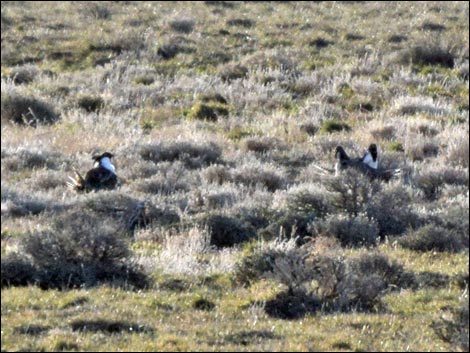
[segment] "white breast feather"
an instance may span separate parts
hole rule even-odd
[[[370,167],[374,169],[377,169],[378,165],[378,160],[374,161],[373,160],[372,156],[369,151],[365,156],[363,160],[363,163],[367,164]]]
[[[114,165],[113,165],[108,157],[105,157],[100,160],[100,162],[101,166],[107,169],[113,173],[115,173],[115,169]]]

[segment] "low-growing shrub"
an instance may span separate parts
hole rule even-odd
[[[247,225],[243,224],[237,219],[222,215],[210,215],[203,217],[200,221],[202,225],[207,227],[209,231],[210,241],[210,245],[220,248],[231,247],[235,245],[252,239],[255,235],[253,229]]]
[[[105,105],[104,100],[99,96],[87,95],[83,95],[79,97],[78,96],[77,103],[78,107],[85,110],[87,112],[97,112],[101,110],[104,106]]]
[[[164,161],[168,161],[170,162],[180,160],[187,168],[199,168],[205,165],[221,162],[221,156],[222,152],[220,147],[216,144],[211,142],[210,143],[198,144],[188,142],[180,141],[179,142],[151,144],[143,145],[140,149],[140,156],[145,160],[157,163]]]
[[[404,65],[411,64],[409,63],[420,65],[439,65],[444,67],[453,68],[454,66],[454,57],[449,50],[433,44],[426,45],[428,46],[419,45],[411,46],[391,56],[391,60],[392,62]]]
[[[342,171],[339,176],[329,177],[324,177],[322,181],[329,192],[333,193],[332,198],[332,206],[338,211],[347,213],[349,216],[354,217],[363,212],[374,196],[378,194],[382,187],[378,181],[372,181],[365,175],[359,171],[350,168]]]
[[[415,276],[410,272],[404,270],[403,266],[390,260],[383,254],[365,254],[351,258],[345,258],[330,252],[325,253],[312,250],[310,244],[298,248],[293,239],[287,241],[279,239],[259,245],[240,259],[236,267],[236,278],[243,284],[248,285],[262,278],[273,278],[287,287],[287,291],[281,293],[276,297],[266,303],[265,310],[268,315],[286,319],[294,319],[319,309],[331,311],[372,310],[387,291],[398,289],[415,288],[417,284]]]
[[[267,249],[259,250],[255,248],[255,249],[242,257],[236,264],[234,277],[236,282],[245,285],[249,285],[263,278],[264,274],[274,271],[273,264],[276,257],[280,256],[280,251],[273,249]]]
[[[174,20],[169,22],[169,25],[172,30],[180,33],[184,33],[187,34],[192,32],[196,23],[192,20],[188,19],[182,19],[180,20]]]
[[[228,82],[237,79],[242,79],[246,77],[248,73],[248,69],[245,66],[229,64],[225,66],[220,70],[219,75],[222,79],[223,81]]]
[[[449,319],[442,317],[438,320],[434,321],[431,326],[436,334],[445,342],[449,343],[454,347],[453,350],[469,351],[469,313],[468,296],[463,298],[460,305],[451,309],[451,318]]]
[[[409,228],[417,227],[421,222],[420,217],[412,210],[412,198],[410,194],[410,190],[399,184],[390,184],[383,187],[382,191],[375,194],[366,205],[365,210],[368,217],[375,220],[378,226],[380,236],[391,235],[398,235],[402,234]]]
[[[2,288],[5,286],[24,286],[34,284],[35,280],[35,269],[28,258],[25,255],[17,253],[11,253],[6,255],[2,255],[1,262],[1,284]]]
[[[317,218],[322,218],[332,211],[333,199],[332,194],[322,188],[300,188],[290,189],[286,195],[285,203],[285,207],[290,213],[303,214],[307,215],[312,213]]]
[[[36,150],[20,149],[13,152],[2,150],[1,156],[2,162],[2,167],[10,171],[16,172],[25,169],[38,169],[42,168],[53,169],[57,169],[67,161],[61,153],[44,150]]]
[[[406,152],[410,159],[414,161],[421,161],[427,158],[437,157],[439,150],[439,145],[431,140],[420,140],[413,143],[409,143],[406,148]]]
[[[429,224],[418,229],[410,231],[398,240],[398,243],[403,247],[417,251],[440,251],[457,252],[462,251],[465,247],[461,239],[457,235],[445,228],[433,224]]]
[[[342,131],[347,131],[351,130],[351,127],[346,123],[334,120],[327,120],[322,123],[322,124],[320,128],[320,133],[324,134]]]
[[[264,228],[257,233],[264,239],[269,240],[275,239],[280,236],[286,237],[288,239],[296,239],[296,243],[300,245],[306,242],[312,234],[311,223],[314,221],[315,217],[313,213],[309,214],[293,213],[281,213]]]
[[[213,302],[203,298],[199,298],[193,302],[192,306],[194,309],[206,311],[213,311],[216,306]]]
[[[243,141],[243,147],[248,151],[252,151],[258,153],[265,153],[276,148],[276,147],[280,145],[280,141],[275,138],[265,137],[249,137]]]
[[[354,246],[375,245],[380,231],[374,221],[370,220],[362,214],[352,218],[339,214],[335,214],[330,216],[324,220],[319,221],[315,223],[315,230],[318,235],[331,236],[339,240],[343,246]]]
[[[230,19],[226,21],[226,24],[229,26],[239,26],[247,28],[250,28],[254,26],[255,24],[255,22],[253,20],[245,18],[233,18],[235,19]]]
[[[228,111],[227,105],[219,103],[209,102],[208,103],[196,102],[191,108],[188,114],[189,119],[203,120],[215,122],[220,118],[218,117],[227,116],[229,113],[229,109]]]
[[[273,298],[267,301],[266,301],[264,309],[267,315],[274,318],[286,320],[293,320],[301,318],[310,313],[314,313],[321,309],[322,302],[316,297],[301,291],[295,293],[287,292],[282,292],[278,294]]]
[[[99,332],[107,334],[115,334],[124,332],[127,333],[150,333],[154,332],[154,328],[144,325],[135,323],[131,323],[126,321],[115,321],[100,319],[95,319],[93,320],[73,320],[70,324],[72,331],[86,332],[90,332],[94,333]]]
[[[2,121],[8,121],[20,125],[26,125],[36,127],[39,125],[46,125],[55,123],[59,119],[59,115],[55,113],[52,107],[48,104],[36,98],[23,96],[15,94],[11,95],[2,93],[1,104],[1,113]]]
[[[263,187],[266,187],[268,191],[273,192],[284,187],[286,182],[284,175],[279,171],[273,168],[269,167],[258,167],[246,165],[231,171],[231,180],[236,183],[240,183],[247,186],[255,186],[259,185]]]
[[[34,283],[45,289],[52,288],[71,288],[96,285],[105,282],[109,282],[120,285],[141,288],[148,286],[148,280],[145,274],[129,260],[130,252],[121,232],[116,226],[106,223],[89,213],[82,211],[74,211],[57,217],[53,221],[52,229],[36,233],[29,233],[22,241],[20,245],[23,253],[30,258],[31,264],[35,268],[34,277]]]
[[[367,276],[372,274],[377,275],[385,281],[390,286],[398,288],[412,288],[416,287],[417,283],[415,276],[412,272],[406,271],[403,266],[394,261],[390,261],[385,255],[378,253],[371,253],[373,254],[366,253],[352,260],[351,263],[354,270],[363,275]]]
[[[202,171],[202,177],[206,182],[211,183],[219,184],[220,185],[231,180],[231,174],[229,169],[225,166],[217,164],[215,164],[208,167]]]
[[[9,76],[15,84],[19,85],[20,84],[28,84],[32,82],[36,77],[39,73],[36,67],[32,65],[23,65],[25,66],[18,67],[14,69],[10,72]]]

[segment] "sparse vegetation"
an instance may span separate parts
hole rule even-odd
[[[2,2],[1,201],[2,351],[468,351],[469,134],[468,85],[468,2],[242,2],[220,1],[188,2],[6,2]],[[112,151],[118,178],[117,190],[78,194],[68,189],[65,182],[74,169],[84,174],[94,164],[90,156]],[[401,170],[390,182],[376,181],[350,169],[333,176],[335,146],[342,145],[351,158],[362,157],[370,142],[379,146],[379,168]]]

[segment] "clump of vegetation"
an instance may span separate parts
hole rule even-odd
[[[344,212],[351,217],[355,217],[362,213],[373,197],[377,194],[381,187],[381,185],[377,182],[371,181],[367,176],[360,172],[350,168],[342,172],[340,176],[336,177],[324,177],[323,182],[327,190],[334,193],[332,204],[337,211]]]
[[[115,321],[103,319],[97,319],[93,320],[73,320],[70,324],[72,331],[87,332],[99,332],[107,334],[115,334],[123,332],[132,333],[153,333],[154,329],[148,326],[140,324],[132,323],[125,321]]]
[[[14,151],[2,150],[2,166],[7,170],[15,172],[16,171],[20,171],[26,169],[39,169],[44,168],[57,170],[66,161],[63,155],[59,152],[55,152],[44,150],[37,150],[21,149]]]
[[[272,240],[282,236],[288,239],[295,239],[296,243],[300,245],[308,241],[312,234],[311,224],[314,220],[314,214],[291,213],[287,212],[285,213],[281,213],[264,228],[257,233],[265,240]]]
[[[448,342],[452,344],[452,346],[463,351],[469,351],[469,314],[468,297],[463,299],[459,306],[451,309],[451,318],[445,318],[443,315],[439,320],[435,320],[432,325],[434,331],[444,342]]]
[[[201,224],[209,229],[210,244],[218,248],[231,247],[237,244],[248,241],[254,237],[254,232],[251,228],[232,217],[215,214],[206,216],[201,219]]]
[[[169,60],[175,57],[180,53],[190,53],[194,52],[194,49],[186,44],[185,41],[180,38],[174,38],[166,43],[161,44],[158,49],[157,52],[158,55],[165,60]]]
[[[423,45],[418,45],[412,46],[399,52],[393,56],[392,61],[403,65],[412,64],[425,66],[428,65],[438,65],[443,67],[452,68],[454,67],[454,56],[449,50],[437,45],[428,44],[427,46]]]
[[[215,102],[205,103],[200,102],[196,102],[191,108],[188,114],[189,119],[203,120],[215,122],[222,116],[228,116],[229,112],[227,105]]]
[[[23,65],[25,66],[18,67],[12,70],[9,74],[10,79],[17,85],[26,84],[33,82],[36,77],[39,73],[38,69],[35,66],[31,65]]]
[[[226,21],[226,24],[229,26],[239,26],[247,28],[250,28],[254,26],[255,24],[255,22],[253,20],[245,18],[233,18],[235,19],[230,19]]]
[[[34,284],[34,276],[35,268],[31,263],[28,257],[23,254],[17,253],[11,253],[6,255],[2,255],[1,262],[1,284],[2,288],[5,286],[24,286]]]
[[[340,121],[332,120],[327,120],[322,123],[322,124],[320,128],[320,133],[324,134],[337,132],[342,131],[347,131],[351,130],[351,127],[346,123]]]
[[[21,244],[21,253],[31,260],[30,265],[35,269],[29,272],[29,278],[24,278],[27,274],[23,274],[22,282],[34,283],[44,289],[53,288],[73,288],[86,287],[108,282],[124,286],[143,288],[149,285],[147,277],[138,267],[129,261],[130,252],[120,229],[101,222],[92,214],[84,212],[72,212],[56,218],[50,230],[26,235]],[[32,269],[23,263],[23,269]],[[12,276],[7,273],[7,278]]]
[[[212,301],[202,298],[198,298],[200,299],[195,300],[192,305],[194,309],[206,311],[213,311],[216,306]]]
[[[252,137],[245,139],[243,142],[244,147],[247,151],[251,151],[259,153],[265,153],[275,148],[280,145],[280,141],[279,141],[275,138],[264,137],[258,138],[260,137]]]
[[[300,130],[312,136],[316,134],[317,133],[319,129],[317,125],[313,123],[305,123],[300,125]]]
[[[416,280],[413,274],[404,270],[403,266],[391,261],[383,254],[368,254],[346,259],[328,253],[321,254],[308,246],[296,247],[294,239],[287,241],[279,241],[271,244],[266,247],[255,248],[253,253],[249,253],[241,259],[236,268],[237,277],[245,284],[251,283],[256,276],[263,277],[272,277],[287,287],[287,291],[279,293],[276,297],[266,303],[265,310],[268,315],[285,319],[293,319],[301,317],[310,312],[314,312],[320,309],[331,311],[372,310],[379,302],[382,295],[387,292],[399,288],[415,288]],[[301,300],[305,305],[294,305],[294,303],[300,304]]]
[[[268,167],[262,168],[264,169],[255,168],[255,166],[246,165],[231,172],[231,181],[242,184],[248,186],[255,186],[259,185],[268,189],[266,190],[273,192],[284,187],[286,180],[284,176],[279,172],[272,168]]]
[[[181,19],[179,20],[174,20],[169,22],[169,25],[172,30],[177,32],[180,33],[188,34],[192,32],[196,23],[193,20],[189,19]]]
[[[375,245],[379,234],[379,230],[377,226],[374,222],[363,215],[359,215],[353,218],[351,218],[341,215],[332,215],[324,220],[315,223],[316,233],[326,236],[332,236],[338,239],[343,246],[354,246]]]
[[[242,79],[246,77],[248,73],[248,69],[245,66],[239,65],[228,64],[221,69],[219,74],[223,81],[228,82],[238,79]]]
[[[205,165],[213,164],[221,162],[221,149],[216,143],[207,143],[199,144],[181,141],[179,142],[169,143],[149,144],[142,146],[140,150],[140,156],[147,161],[152,161],[155,163],[166,161],[180,161],[190,168],[200,168]]]
[[[308,45],[314,47],[318,49],[321,49],[329,46],[335,43],[331,41],[321,37],[318,37],[314,39],[310,41],[309,41]]]
[[[148,85],[150,85],[155,82],[155,79],[153,77],[146,75],[142,75],[136,77],[133,82],[137,84]]]
[[[8,121],[20,125],[25,125],[35,127],[39,125],[47,125],[55,123],[59,118],[50,105],[42,101],[32,97],[28,97],[16,94],[2,94],[1,103],[1,111],[2,121]]]
[[[99,112],[104,107],[105,103],[102,97],[98,96],[88,95],[81,95],[77,100],[77,104],[79,108],[83,109],[87,112]]]
[[[462,239],[456,234],[448,229],[433,224],[429,224],[414,231],[410,231],[398,240],[399,244],[403,247],[417,251],[438,251],[458,252],[469,247],[464,245],[463,239]]]
[[[387,146],[387,150],[391,151],[400,152],[404,152],[404,148],[402,143],[398,141],[391,141]]]
[[[411,198],[410,191],[405,187],[401,185],[391,185],[384,186],[380,193],[376,193],[366,205],[365,210],[368,216],[376,221],[378,226],[380,236],[389,235],[397,235],[402,234],[410,227],[417,227],[422,221],[418,215],[412,210],[411,203]]]

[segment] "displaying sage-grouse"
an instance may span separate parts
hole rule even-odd
[[[324,174],[328,173],[332,174],[334,173],[337,177],[341,172],[341,171],[349,168],[353,168],[365,174],[371,179],[377,179],[387,181],[401,173],[401,169],[387,169],[379,168],[378,163],[378,152],[376,144],[371,144],[363,157],[351,158],[349,157],[342,146],[337,146],[335,150],[335,157],[336,161],[334,170],[317,166],[313,166]]]
[[[117,183],[117,177],[115,167],[111,162],[113,154],[106,152],[102,154],[91,157],[95,161],[94,168],[89,170],[83,178],[79,172],[74,169],[76,175],[75,179],[69,176],[71,182],[67,182],[67,185],[77,191],[89,191],[105,189],[112,189],[116,187]]]

